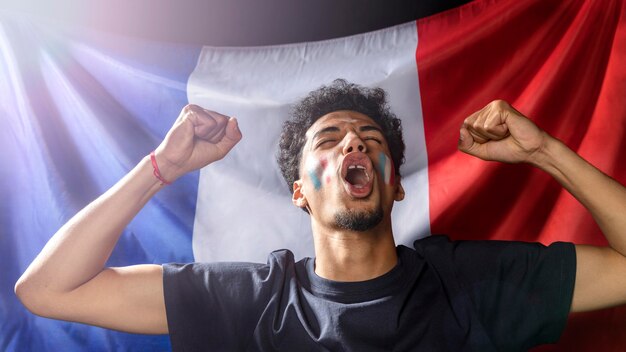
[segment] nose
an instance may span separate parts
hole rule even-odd
[[[346,142],[343,149],[343,153],[346,154],[355,151],[364,152],[368,151],[366,149],[365,143],[354,133],[348,133],[346,136],[347,141]]]

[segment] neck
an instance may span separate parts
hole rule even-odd
[[[376,228],[362,232],[332,229],[326,228],[314,222],[312,223],[316,254],[315,269],[316,274],[323,278],[335,281],[364,281],[378,277],[390,271],[397,263],[397,254],[392,232],[390,219],[384,219]]]

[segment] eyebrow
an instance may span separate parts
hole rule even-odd
[[[358,129],[362,132],[373,131],[377,131],[382,135],[384,135],[383,131],[379,128],[375,126],[371,125],[364,125],[366,126],[362,126]]]
[[[318,131],[313,135],[312,140],[314,140],[324,133],[339,132],[340,130],[339,128],[334,126],[330,126],[322,129]],[[379,132],[381,135],[385,135],[384,134],[381,129],[375,126],[371,125],[367,125],[359,127],[359,131],[362,132],[375,131]]]
[[[315,140],[320,135],[324,133],[337,132],[341,131],[340,130],[339,128],[334,126],[330,126],[322,129],[316,132],[313,136],[311,140]]]

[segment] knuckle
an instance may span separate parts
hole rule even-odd
[[[218,114],[213,117],[216,121],[218,125],[223,126],[228,122],[228,119],[224,116],[220,114]]]
[[[197,110],[198,106],[194,104],[188,104],[184,106],[182,110],[184,113],[188,113],[193,112]]]
[[[507,101],[500,99],[495,99],[491,104],[495,107],[501,110],[509,107],[509,105]]]

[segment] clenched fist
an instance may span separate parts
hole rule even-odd
[[[459,150],[482,159],[512,163],[527,162],[537,164],[536,158],[550,136],[506,102],[501,100],[495,100],[480,110],[474,113],[465,119],[460,130],[460,137],[458,146]]]
[[[196,105],[189,104],[183,108],[173,126],[155,152],[161,175],[167,180],[172,181],[186,173],[203,167],[215,161],[222,159],[242,138],[236,119],[205,109]]]

